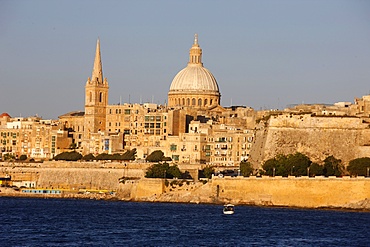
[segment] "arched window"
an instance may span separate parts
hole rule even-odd
[[[103,102],[103,94],[101,91],[99,94],[99,102]]]
[[[187,106],[190,106],[190,100],[191,99],[187,98]]]
[[[202,100],[200,99],[198,99],[198,106],[202,106]]]
[[[211,98],[210,100],[210,105],[212,105],[213,104],[213,100]]]
[[[89,101],[92,102],[92,92],[90,92],[89,95]]]
[[[192,100],[192,105],[195,106],[196,104],[196,99],[194,97]]]
[[[204,102],[204,106],[208,105],[207,104],[207,99],[205,99]]]
[[[185,99],[183,97],[182,101],[182,105],[185,105]]]

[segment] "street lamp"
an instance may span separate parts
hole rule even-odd
[[[310,176],[309,171],[310,171],[310,167],[307,167],[307,176],[309,177]]]
[[[296,166],[292,166],[291,171],[291,177],[293,174],[293,170],[295,167]]]
[[[273,178],[275,175],[275,167],[273,167]]]
[[[367,177],[369,177],[369,175],[370,167],[367,167]]]

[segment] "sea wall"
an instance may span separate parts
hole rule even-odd
[[[237,204],[316,208],[324,207],[343,208],[370,209],[370,178],[360,177],[355,178],[345,177],[341,178],[331,177],[274,177],[214,177],[208,181],[177,180],[151,179],[142,178],[144,171],[139,172],[136,167],[128,168],[118,168],[114,166],[99,168],[90,168],[72,167],[71,163],[68,167],[41,167],[7,166],[0,166],[1,175],[8,174],[13,178],[35,180],[37,188],[50,189],[60,189],[63,194],[54,196],[78,198],[109,199],[113,197],[120,200],[126,200],[160,202],[211,203],[225,203],[229,202]],[[1,188],[0,196],[22,196],[22,192],[17,192],[7,189]],[[90,194],[78,194],[82,191],[86,191]],[[115,192],[113,195],[105,192]],[[45,197],[54,195],[41,195]],[[141,175],[135,177],[135,173]]]
[[[370,199],[370,178],[361,177],[355,178],[343,177],[345,178],[328,177],[330,178],[320,177],[311,178],[307,177],[290,177],[286,178],[280,177],[267,177],[259,178],[255,177],[243,178],[230,178],[232,177],[220,178],[214,177],[212,180],[212,186],[218,200],[225,202],[230,202],[238,204],[268,205],[275,206],[302,207],[314,208],[325,207],[344,208],[361,202]]]

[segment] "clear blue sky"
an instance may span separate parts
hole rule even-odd
[[[364,0],[314,0],[310,1],[288,0],[259,0],[221,1],[217,0],[117,1],[94,1],[0,0],[0,112],[7,112],[12,116],[32,116],[36,114],[46,119],[51,118],[56,119],[59,115],[76,110],[84,110],[84,88],[87,78],[91,76],[97,38],[100,37],[104,78],[107,77],[110,87],[109,104],[129,102],[134,103],[145,102],[164,103],[173,77],[188,63],[188,54],[195,33],[199,34],[199,43],[203,51],[203,64],[216,76],[222,96],[221,102],[223,106],[244,105],[258,109],[283,108],[288,104],[301,103],[334,103],[340,101],[353,102],[354,98],[369,94],[370,88],[370,1]]]

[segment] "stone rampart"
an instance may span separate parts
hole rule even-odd
[[[184,182],[180,180],[166,184],[163,179],[147,179],[139,177],[135,178],[126,176],[124,174],[132,175],[137,173],[137,169],[113,168],[89,168],[17,167],[4,167],[0,168],[11,176],[27,177],[36,180],[38,188],[51,189],[59,189],[75,197],[80,190],[94,192],[115,191],[118,199],[127,200],[162,202],[185,202],[208,203],[222,203],[231,202],[237,204],[268,205],[275,206],[300,207],[314,208],[323,207],[346,208],[365,208],[370,209],[370,178],[359,177],[355,178],[345,177],[341,178],[331,177],[327,178],[321,177],[310,178],[306,177],[263,177],[226,177],[222,178],[214,177],[205,184],[201,182]],[[119,181],[121,177],[125,177],[124,181]],[[0,196],[5,194],[1,192]]]
[[[302,128],[320,128],[322,129],[327,128],[334,129],[332,128],[339,129],[364,129],[369,127],[369,123],[363,123],[362,119],[354,117],[350,117],[340,116],[342,117],[334,116],[312,116],[309,114],[299,115],[287,114],[283,114],[285,115],[271,116],[269,120],[269,127],[279,127]]]
[[[327,157],[331,155],[338,159],[341,159],[346,166],[352,159],[369,156],[370,136],[370,129],[368,124],[362,122],[361,118],[347,117],[319,117],[308,115],[287,115],[272,116],[266,124],[267,125],[256,130],[256,137],[263,139],[262,146],[258,144],[256,139],[251,151],[251,162],[257,167],[262,165],[264,161],[274,157],[279,154],[291,154],[296,152],[300,152],[308,156],[314,162],[320,163]]]
[[[351,178],[347,177],[343,178],[329,177],[330,178],[318,177],[313,178],[305,177],[298,178],[292,177],[285,178],[281,177],[267,177],[259,178],[255,177],[243,178],[242,177],[234,178],[229,177],[223,178],[216,177],[212,179],[212,185],[215,195],[220,201],[238,204],[266,205],[277,206],[300,207],[316,208],[323,207],[346,207],[351,204],[355,204],[370,198],[370,178],[359,177],[357,178]]]

